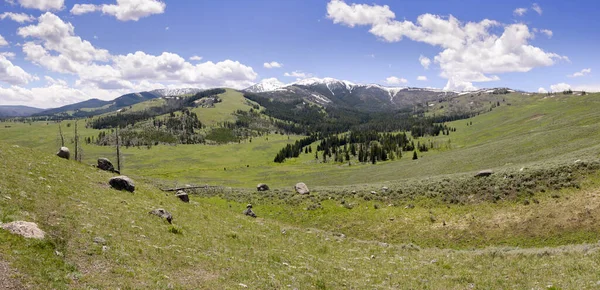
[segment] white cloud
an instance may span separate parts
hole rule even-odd
[[[408,80],[404,78],[400,78],[393,76],[389,76],[391,77],[386,78],[385,82],[390,85],[395,85],[404,84],[408,83]]]
[[[190,59],[188,60],[193,61],[199,61],[203,59],[203,57],[195,55],[188,58]]]
[[[31,22],[35,20],[36,19],[32,16],[24,13],[21,13],[6,12],[1,14],[0,15],[0,19],[4,20],[4,19],[8,18],[16,22],[20,23]]]
[[[294,71],[290,73],[287,72],[283,74],[285,75],[283,76],[288,77],[294,77],[299,79],[303,79],[307,78],[312,77],[312,74],[306,73],[299,71]]]
[[[118,20],[123,21],[137,21],[141,18],[149,16],[155,14],[163,14],[166,7],[166,5],[164,2],[156,0],[117,0],[117,4],[102,5],[102,13],[109,14],[115,16]]]
[[[399,42],[405,37],[414,41],[426,43],[443,49],[433,60],[441,66],[441,76],[448,79],[445,90],[470,90],[475,88],[472,82],[487,82],[501,79],[496,74],[511,72],[526,72],[536,67],[553,65],[555,61],[567,58],[557,54],[546,52],[540,48],[530,45],[528,41],[534,37],[526,25],[521,23],[505,25],[493,20],[485,19],[479,22],[462,22],[451,15],[447,17],[429,14],[420,15],[415,22],[405,20],[401,21],[395,20],[395,14],[390,11],[388,6],[370,5],[349,5],[339,0],[332,0],[328,5],[328,18],[334,21],[352,27],[356,25],[366,25],[370,26],[369,32],[385,42]],[[499,34],[495,33],[495,27],[503,27],[503,32]]]
[[[142,51],[120,55],[113,55],[107,50],[95,47],[89,42],[76,35],[72,24],[64,21],[52,13],[45,13],[38,18],[38,23],[19,28],[17,34],[26,39],[21,47],[26,59],[52,72],[71,75],[74,80],[71,85],[57,78],[45,77],[47,87],[25,88],[18,86],[38,78],[28,74],[8,61],[5,56],[0,56],[0,80],[14,85],[9,87],[0,87],[0,103],[13,103],[18,102],[41,106],[51,107],[91,98],[111,99],[127,93],[158,88],[191,86],[201,88],[230,87],[240,89],[252,85],[257,75],[251,67],[229,59],[214,63],[208,62],[192,64],[177,54],[168,52],[157,55],[148,54]],[[195,60],[199,61],[202,57],[194,56]]]
[[[426,70],[429,69],[430,63],[431,65],[431,60],[428,58],[422,55],[419,57],[419,61],[420,63]]]
[[[17,0],[17,1],[22,7],[27,8],[42,10],[43,11],[62,10],[64,5],[64,0]]]
[[[587,69],[582,69],[582,70],[571,75],[568,75],[568,77],[581,77],[586,75],[590,73],[591,73],[591,68],[585,68]]]
[[[543,29],[541,30],[540,31],[540,32],[545,34],[548,38],[551,38],[553,35],[553,31],[547,29]]]
[[[271,61],[273,62],[267,62],[263,64],[263,67],[268,69],[275,68],[280,68],[284,65],[275,61]]]
[[[516,8],[513,12],[514,15],[517,16],[522,16],[526,13],[528,9],[526,8]]]
[[[115,4],[105,4],[101,5],[87,4],[75,4],[71,10],[71,14],[78,15],[99,11],[103,11],[103,14],[108,14],[114,16],[121,21],[137,21],[142,18],[155,14],[163,14],[167,5],[163,2],[158,0],[117,0]],[[167,26],[165,30],[170,30]]]
[[[0,47],[5,46],[7,46],[9,44],[1,34],[0,36]]]
[[[418,76],[417,79],[419,81],[427,81],[428,80],[426,76]]]
[[[575,85],[573,86],[573,90],[579,91],[592,92],[600,92],[600,84],[587,84],[582,85]]]
[[[7,59],[11,59],[15,58],[16,54],[12,52],[0,52],[0,56],[3,56],[7,58]]]
[[[548,93],[548,92],[545,88],[541,87],[538,89],[538,93],[543,94]]]
[[[23,70],[21,67],[15,65],[3,55],[0,55],[0,82],[5,82],[14,85],[21,85],[29,83],[31,81],[36,79],[36,77],[31,75]]]
[[[75,4],[70,11],[70,13],[76,15],[80,15],[97,11],[101,10],[101,6],[100,5],[88,4]]]
[[[535,2],[532,6],[532,9],[535,11],[540,15],[542,15],[542,11],[543,12],[541,7],[536,3]]]
[[[571,89],[571,87],[569,84],[563,83],[559,83],[550,86],[550,90],[553,92],[562,92]]]

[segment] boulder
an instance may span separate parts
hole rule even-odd
[[[32,222],[20,221],[16,221],[4,224],[1,224],[0,227],[14,234],[20,235],[26,238],[42,239],[45,237],[45,233],[40,229],[38,228],[37,224]]]
[[[295,191],[300,194],[309,194],[310,192],[306,184],[301,182],[298,182],[294,187]]]
[[[182,190],[180,190],[176,192],[175,196],[179,198],[182,201],[186,203],[189,203],[189,198],[188,194],[184,191]]]
[[[252,216],[250,217],[256,218],[257,216],[252,210],[252,205],[250,204],[248,204],[246,208],[243,212],[243,214],[247,215],[248,216]]]
[[[116,171],[113,165],[108,158],[99,158],[97,161],[97,168],[99,168],[99,169],[111,172],[119,172],[117,171]]]
[[[166,219],[169,223],[172,223],[172,217],[171,213],[170,213],[165,210],[161,208],[157,208],[159,209],[155,209],[149,212],[149,214],[155,215],[162,218]]]
[[[70,151],[66,146],[65,148],[64,146],[60,148],[56,155],[59,157],[66,159],[70,159]]]
[[[263,183],[259,184],[257,186],[257,191],[268,191],[270,189],[268,185]]]
[[[118,176],[111,178],[109,181],[110,186],[118,190],[125,190],[130,192],[134,192],[135,188],[135,186],[132,180],[126,176]]]
[[[477,177],[485,177],[489,176],[493,174],[493,171],[491,170],[483,170],[479,172],[474,176]]]

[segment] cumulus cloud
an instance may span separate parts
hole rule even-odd
[[[19,23],[31,22],[35,20],[35,17],[32,16],[24,13],[5,12],[5,13],[0,14],[0,19],[4,20],[5,19],[7,18]]]
[[[419,81],[427,81],[428,80],[426,76],[418,76],[417,79]]]
[[[117,0],[116,4],[105,4],[101,5],[87,4],[75,4],[70,12],[75,15],[79,15],[98,11],[102,11],[103,14],[109,14],[121,21],[137,21],[142,18],[147,17],[151,15],[164,13],[166,6],[164,2],[157,0]]]
[[[0,82],[3,82],[14,85],[21,85],[29,83],[31,81],[36,79],[36,77],[31,75],[23,70],[21,67],[15,65],[3,55],[0,55]]]
[[[404,78],[400,78],[393,76],[389,76],[391,77],[386,78],[385,82],[390,85],[395,85],[404,84],[408,83],[408,80]]]
[[[505,25],[493,20],[485,19],[479,22],[462,22],[451,15],[447,17],[430,14],[420,15],[415,22],[405,20],[401,21],[395,20],[395,15],[388,6],[347,4],[340,0],[331,0],[327,6],[327,17],[337,23],[353,27],[357,25],[363,25],[370,26],[369,32],[385,42],[397,42],[405,38],[439,47],[443,50],[433,60],[440,65],[442,77],[448,79],[445,90],[471,90],[476,88],[472,82],[487,82],[501,79],[497,74],[512,72],[526,72],[536,67],[549,66],[554,64],[558,60],[567,58],[557,54],[548,52],[529,44],[529,40],[534,36],[529,30],[528,26],[521,23]],[[503,28],[502,34],[497,34],[493,28]]]
[[[76,15],[80,15],[93,12],[100,10],[101,10],[101,6],[100,5],[88,4],[75,4],[70,11],[70,13]]]
[[[280,68],[284,65],[275,61],[271,61],[273,62],[267,62],[263,64],[263,67],[268,69],[275,68]]]
[[[542,15],[543,10],[542,9],[537,3],[533,3],[532,8],[535,11],[540,15]]]
[[[62,10],[64,5],[64,0],[17,0],[21,7],[28,8],[41,10],[43,11]]]
[[[199,61],[203,59],[203,57],[195,55],[193,56],[192,56],[188,59],[191,61]]]
[[[514,15],[517,16],[522,16],[526,13],[528,9],[526,8],[516,8],[513,12]]]
[[[568,75],[568,77],[581,77],[586,75],[590,73],[591,73],[591,68],[585,68],[587,69],[582,69],[581,71],[573,73],[572,75]]]
[[[37,88],[23,88],[18,86],[37,78],[28,74],[10,63],[6,56],[0,56],[0,80],[8,83],[13,86],[1,88],[0,99],[2,103],[22,96],[20,102],[38,102],[52,106],[56,106],[93,97],[105,99],[111,99],[123,94],[135,91],[149,90],[157,88],[191,86],[201,88],[221,87],[244,88],[253,84],[257,76],[252,68],[237,61],[227,60],[216,62],[190,63],[176,53],[167,52],[157,55],[149,54],[141,51],[125,54],[112,54],[107,50],[96,47],[76,34],[72,24],[64,21],[52,13],[48,12],[39,17],[36,24],[19,28],[17,34],[26,39],[21,47],[26,59],[52,72],[71,75],[74,79],[71,85],[55,78],[45,77],[48,86]],[[202,57],[196,56],[192,59],[200,61]]]
[[[428,58],[422,55],[419,57],[419,61],[422,66],[426,69],[429,69],[430,63],[431,65],[431,60]]]
[[[553,31],[547,29],[543,29],[539,31],[544,34],[549,38],[551,38],[553,35]]]
[[[9,44],[1,34],[0,36],[0,47],[5,46],[7,46]]]
[[[11,52],[0,52],[0,56],[3,56],[7,58],[8,59],[13,59],[16,55],[15,53]]]
[[[288,77],[294,77],[300,79],[302,79],[312,77],[312,74],[306,73],[299,71],[294,71],[290,73],[287,72],[283,74],[285,75],[283,76]]]
[[[553,92],[561,92],[572,89],[571,88],[571,86],[569,84],[565,83],[559,83],[550,86],[550,90]]]
[[[549,92],[545,89],[546,88],[541,87],[538,89],[538,93],[544,94]]]

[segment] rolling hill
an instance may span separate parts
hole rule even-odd
[[[9,117],[27,117],[43,111],[43,109],[25,106],[10,106],[0,105],[0,118]]]

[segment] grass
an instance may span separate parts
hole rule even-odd
[[[467,206],[438,204],[416,201],[413,209],[382,206],[375,210],[372,201],[348,200],[355,206],[350,210],[333,201],[323,202],[322,209],[307,211],[304,207],[312,197],[301,197],[298,206],[278,202],[253,204],[259,218],[253,219],[240,214],[246,204],[215,197],[192,196],[188,205],[136,178],[136,193],[111,190],[106,184],[111,175],[86,165],[61,159],[44,152],[0,143],[0,170],[4,173],[0,183],[0,219],[4,222],[15,220],[35,221],[49,235],[43,241],[28,241],[0,230],[0,256],[19,272],[22,280],[33,288],[68,288],[223,289],[242,288],[242,284],[254,289],[277,288],[321,289],[362,288],[396,289],[401,288],[437,289],[492,288],[544,288],[549,285],[565,289],[597,288],[600,244],[596,243],[600,200],[597,188],[599,177],[594,175],[589,178],[581,191],[567,190],[560,193],[560,200],[544,194],[538,204],[527,206],[510,202]],[[441,243],[451,244],[460,232],[459,225],[483,238],[484,242],[467,240],[463,246],[452,249]],[[567,238],[558,243],[543,238],[564,230],[566,238],[570,228],[588,232],[589,238]],[[174,214],[173,226],[147,213],[158,206]],[[502,235],[518,238],[520,243],[493,239]],[[94,242],[95,237],[105,238],[107,249]],[[477,217],[477,223],[465,223],[470,214]],[[579,245],[548,246],[574,242]],[[436,221],[431,223],[430,212],[435,213]],[[514,247],[529,244],[539,248]],[[570,223],[580,225],[565,228]],[[444,220],[448,226],[439,225]]]

